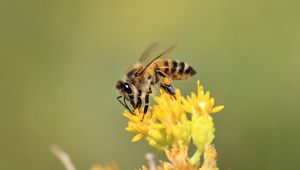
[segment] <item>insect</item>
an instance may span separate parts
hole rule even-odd
[[[157,47],[159,43],[153,43],[148,47],[140,57],[139,62],[130,67],[124,77],[124,80],[121,80],[116,83],[116,88],[121,95],[117,97],[118,101],[133,114],[133,110],[132,112],[125,101],[129,101],[132,106],[134,110],[142,108],[142,98],[145,102],[143,110],[144,114],[142,120],[147,112],[149,103],[149,96],[152,92],[152,86],[158,84],[159,84],[161,88],[169,94],[175,97],[175,89],[172,84],[172,80],[183,80],[188,78],[196,74],[196,72],[194,68],[185,62],[181,61],[177,61],[168,59],[162,59],[174,50],[176,44],[172,46],[160,54],[150,61],[147,65],[143,64],[143,63]],[[120,100],[123,96],[123,102]]]

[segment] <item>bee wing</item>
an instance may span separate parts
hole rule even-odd
[[[177,45],[178,44],[175,44],[173,45],[162,53],[150,61],[145,67],[141,72],[140,70],[140,74],[144,72],[153,62],[160,58],[164,58],[165,57],[173,51]]]
[[[152,42],[154,43],[150,44],[142,54],[139,60],[139,62],[144,63],[142,62],[146,62],[144,61],[149,57],[152,52],[153,52],[158,48],[159,44],[158,42]]]
[[[152,62],[156,60],[156,59],[163,58],[165,57],[169,54],[176,48],[177,44],[176,42],[175,44],[174,44],[162,53],[152,60]]]

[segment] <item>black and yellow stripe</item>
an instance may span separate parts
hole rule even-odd
[[[195,69],[185,62],[173,60],[157,60],[154,64],[156,68],[165,73],[170,77],[175,80],[179,80],[186,79],[196,74],[196,73]]]

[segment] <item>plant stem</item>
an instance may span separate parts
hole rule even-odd
[[[194,165],[197,163],[199,163],[200,159],[201,154],[202,156],[202,151],[198,149],[196,151],[190,159],[191,163]]]

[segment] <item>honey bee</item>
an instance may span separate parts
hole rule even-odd
[[[194,68],[185,62],[181,61],[177,61],[168,59],[162,59],[172,52],[176,46],[176,44],[172,46],[159,55],[153,59],[146,65],[142,64],[156,48],[158,45],[158,43],[153,43],[146,49],[140,58],[138,63],[129,68],[122,82],[121,80],[116,83],[116,88],[122,96],[117,97],[118,101],[133,114],[133,111],[131,111],[126,102],[126,100],[130,102],[134,110],[142,108],[142,99],[146,100],[145,101],[143,112],[145,116],[147,112],[149,103],[149,96],[152,92],[152,86],[158,84],[159,84],[162,89],[175,98],[175,89],[172,84],[172,80],[183,80],[188,78],[196,74],[196,72]],[[123,96],[123,102],[120,100]]]

